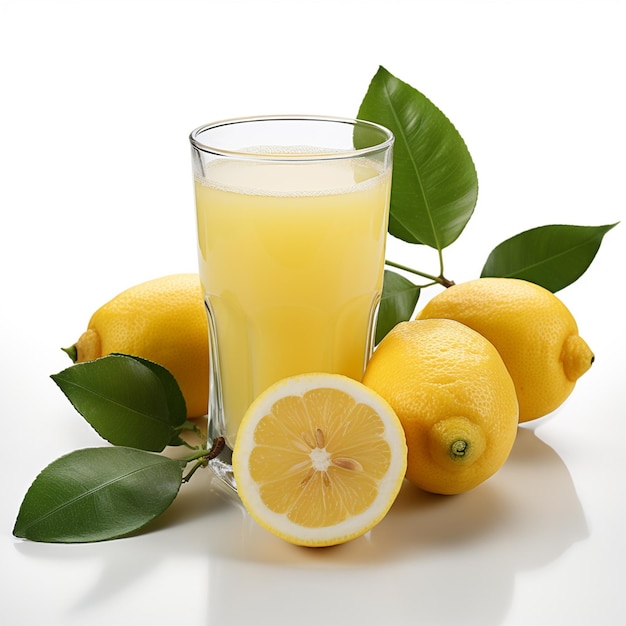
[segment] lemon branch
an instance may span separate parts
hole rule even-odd
[[[197,453],[187,458],[182,460],[182,462],[187,463],[194,461],[196,462],[182,480],[185,483],[189,481],[193,475],[199,468],[207,466],[210,461],[218,456],[223,450],[225,446],[225,441],[223,437],[216,437],[213,441],[211,449],[204,449]]]
[[[430,280],[430,282],[424,285],[420,285],[421,289],[435,284],[439,284],[447,288],[454,285],[454,281],[447,279],[443,274],[443,265],[441,262],[441,271],[438,277],[395,262],[386,259],[384,264],[403,270]]]

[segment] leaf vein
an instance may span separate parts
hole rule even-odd
[[[424,185],[417,162],[416,161],[407,136],[406,135],[404,125],[402,124],[394,106],[391,94],[386,83],[384,83],[383,87],[394,121],[396,127],[406,148],[409,159],[419,185],[421,195],[423,199],[426,212],[437,246],[437,249],[441,249],[440,242],[437,230],[435,226],[429,201],[425,191]],[[410,233],[411,229],[400,219],[396,216],[394,216]],[[412,233],[418,240],[417,233]]]
[[[152,468],[154,464],[136,469],[111,479],[75,496],[69,500],[58,505],[44,514],[38,517],[28,524],[24,525],[23,529],[24,533],[29,529],[73,505],[78,502],[116,483],[126,479],[134,475]]]
[[[585,247],[594,242],[595,237],[591,237],[583,241],[578,244],[556,253],[551,254],[542,258],[535,262],[521,266],[509,273],[503,277],[509,277],[519,272],[520,271],[527,270],[539,267],[553,260],[568,256],[580,249]]]
[[[101,400],[106,404],[112,405],[128,411],[134,414],[147,418],[148,420],[162,425],[167,423],[162,419],[153,415],[151,412],[145,412],[114,399],[101,393],[95,391],[91,388],[71,380],[66,379],[65,384],[69,385]]]

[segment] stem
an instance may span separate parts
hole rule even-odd
[[[183,477],[182,482],[187,483],[200,467],[205,467],[208,465],[209,461],[217,457],[221,453],[225,446],[225,441],[223,437],[218,437],[214,440],[210,450],[203,449],[202,451],[183,460],[186,463],[196,460],[196,462],[186,475]]]
[[[452,443],[450,447],[450,455],[454,458],[462,457],[466,455],[467,452],[470,445],[465,441],[461,439]]]
[[[209,462],[204,459],[199,459],[189,471],[182,479],[182,483],[187,483],[195,473],[200,467],[205,467]]]
[[[443,276],[443,269],[442,256],[439,252],[441,272],[439,276],[435,276],[409,267],[386,259],[384,264],[415,274],[432,281],[427,285],[422,285],[421,288],[426,287],[432,284],[439,284],[447,288],[455,284],[454,282],[448,279]]]
[[[202,439],[206,439],[197,424],[187,419],[182,426],[182,431],[190,431]]]
[[[75,364],[76,362],[78,357],[76,345],[75,344],[67,348],[61,348],[61,350],[65,352]]]
[[[189,420],[186,420],[180,428],[180,433],[186,431],[190,431],[200,438],[202,442],[198,445],[194,445],[185,440],[183,437],[179,437],[182,445],[191,450],[195,450],[206,451],[206,438],[203,434],[201,430],[196,424]]]
[[[225,446],[225,441],[223,437],[216,437],[213,441],[211,449],[209,450],[205,448],[194,454],[188,457],[181,460],[186,463],[199,459],[205,458],[207,462],[217,457],[221,453]]]

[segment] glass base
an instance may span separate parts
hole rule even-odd
[[[237,488],[232,466],[232,451],[226,444],[218,456],[208,462],[208,466],[219,479],[236,493],[237,493]]]

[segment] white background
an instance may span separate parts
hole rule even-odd
[[[497,475],[470,493],[450,498],[429,496],[407,486],[385,520],[367,536],[338,548],[308,551],[280,542],[254,525],[238,503],[204,472],[185,487],[171,508],[141,536],[92,545],[48,545],[16,540],[11,533],[18,507],[30,483],[45,465],[73,449],[104,444],[68,403],[48,376],[70,365],[60,348],[74,343],[97,307],[132,284],[169,273],[196,271],[195,228],[187,135],[197,125],[225,117],[280,112],[354,116],[379,64],[424,93],[449,116],[467,142],[479,172],[480,194],[475,214],[459,240],[445,251],[446,275],[458,282],[477,277],[488,252],[499,242],[527,228],[549,223],[606,224],[624,219],[626,3],[604,0],[274,1],[110,0],[0,0],[0,179],[2,290],[0,313],[0,413],[4,443],[0,457],[0,622],[5,626],[193,623],[214,626],[271,625],[578,625],[623,623],[624,541],[624,322],[621,302],[625,265],[626,223],[609,232],[589,272],[559,294],[577,318],[581,332],[596,354],[596,362],[560,411],[521,429],[511,457]],[[390,243],[388,257],[437,272],[435,253]]]

